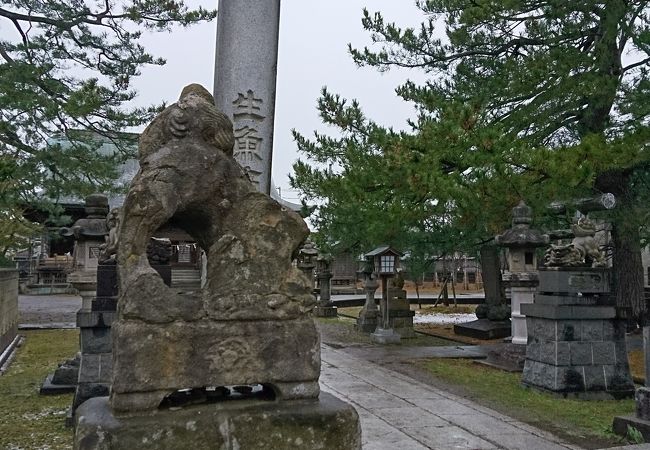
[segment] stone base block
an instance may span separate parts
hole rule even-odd
[[[613,421],[613,432],[624,437],[628,434],[628,427],[638,430],[642,435],[645,442],[650,442],[650,421],[639,418],[634,415],[629,415],[625,416],[616,416]]]
[[[315,317],[337,317],[338,313],[337,312],[337,307],[333,306],[316,306],[313,311]]]
[[[76,387],[75,394],[71,408],[74,413],[78,407],[91,398],[108,396],[110,391],[110,383],[91,383],[81,382]]]
[[[132,320],[119,320],[113,323],[112,332],[114,337],[113,370],[111,397],[112,407],[119,410],[154,410],[166,396],[180,389],[253,384],[267,384],[272,386],[279,398],[290,399],[318,397],[318,379],[320,372],[320,348],[319,335],[311,317],[298,320],[240,321],[220,321],[204,320],[193,322],[176,321],[168,324],[153,324]]]
[[[650,388],[646,387],[642,387],[637,389],[635,393],[636,412],[636,416],[639,418],[647,421],[650,420]]]
[[[474,361],[477,363],[486,365],[510,372],[522,372],[524,368],[526,347],[522,345],[507,343],[490,346],[486,359]]]
[[[398,334],[392,329],[377,328],[375,332],[371,334],[371,338],[374,342],[382,344],[396,344],[400,343],[401,338],[399,334]]]
[[[39,391],[39,394],[44,395],[55,395],[66,394],[75,392],[76,388],[76,384],[54,384],[52,381],[54,374],[48,374]]]
[[[361,431],[358,414],[352,406],[327,393],[321,393],[319,400],[270,401],[246,400],[193,406],[176,410],[157,410],[149,414],[121,416],[114,416],[105,397],[90,399],[76,411],[74,446],[75,450],[127,450],[147,448],[158,449],[222,449],[226,450],[269,449],[279,450],[286,449],[322,449],[361,450]]]
[[[357,331],[365,333],[373,333],[377,327],[378,322],[378,318],[377,311],[372,311],[365,313],[362,311],[357,319],[356,327]]]
[[[488,319],[479,319],[474,321],[461,324],[454,325],[454,333],[459,335],[471,337],[477,339],[487,340],[492,339],[504,338],[511,335],[511,324],[510,320],[502,321],[491,321]]]
[[[610,365],[557,366],[527,359],[525,363],[522,379],[522,385],[558,395],[563,397],[578,398],[586,400],[615,399],[628,398],[634,396],[634,386],[630,377],[627,362],[618,364]]]

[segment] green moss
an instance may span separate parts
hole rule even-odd
[[[25,339],[9,369],[0,379],[0,448],[5,449],[19,448],[28,449],[46,448],[51,450],[60,449],[70,449],[72,445],[72,432],[64,426],[65,417],[72,401],[72,395],[42,396],[38,393],[40,386],[48,373],[52,372],[60,362],[73,356],[78,350],[78,330],[44,330],[22,332]]]
[[[467,360],[430,360],[424,363],[424,367],[436,377],[450,384],[459,386],[472,397],[504,413],[529,423],[567,435],[583,439],[595,438],[616,442],[621,440],[613,434],[611,427],[614,416],[631,414],[635,411],[634,399],[620,400],[590,401],[570,399],[564,399],[554,395],[523,387],[520,383],[521,373],[510,373],[479,365]]]

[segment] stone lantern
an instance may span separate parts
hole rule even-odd
[[[64,236],[74,236],[75,244],[73,253],[74,259],[74,271],[68,275],[68,281],[78,290],[82,300],[82,309],[89,310],[96,293],[97,284],[96,279],[97,269],[102,246],[105,242],[105,237],[108,233],[106,222],[106,217],[109,211],[108,200],[106,196],[101,194],[92,194],[85,199],[85,209],[86,217],[76,221],[72,227],[60,229],[60,234]]]
[[[310,282],[310,285],[313,291],[314,285],[314,269],[317,264],[318,250],[315,245],[311,240],[307,240],[299,251],[297,261],[297,267],[306,275]]]
[[[330,286],[332,275],[331,269],[332,257],[328,254],[320,254],[316,261],[316,267],[319,289],[319,298],[316,306],[314,309],[315,316],[320,317],[337,317],[337,308],[333,303],[331,299],[331,284]]]
[[[511,288],[511,332],[513,344],[525,345],[527,341],[526,317],[521,312],[521,305],[527,303],[533,303],[535,291],[538,283],[537,262],[535,255],[535,248],[549,245],[549,236],[529,227],[532,222],[532,209],[522,201],[513,210],[512,227],[502,234],[495,237],[495,242],[508,250],[507,256],[509,271],[504,274],[504,280]]]
[[[375,342],[384,344],[399,343],[401,338],[395,331],[391,325],[389,313],[390,309],[388,291],[388,279],[394,277],[400,267],[400,258],[402,254],[389,246],[384,245],[377,248],[366,254],[366,258],[372,258],[375,270],[381,280],[382,290],[382,297],[380,305],[380,311],[381,321],[378,321],[376,330],[371,336]]]

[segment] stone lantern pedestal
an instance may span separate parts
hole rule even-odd
[[[407,297],[407,292],[400,286],[392,286],[387,289],[387,296],[390,300],[387,304],[387,311],[389,328],[393,329],[402,339],[415,338],[415,333],[413,323],[415,312],[410,310],[410,304]]]
[[[96,296],[97,284],[97,268],[102,245],[108,232],[106,221],[108,210],[108,200],[106,196],[99,194],[94,194],[86,197],[84,209],[86,217],[78,220],[69,228],[63,228],[59,231],[61,235],[74,237],[75,241],[74,252],[74,271],[68,275],[68,281],[78,292],[82,299],[81,309],[77,313],[77,325],[80,329],[80,353],[72,360],[66,361],[51,375],[47,377],[41,388],[41,394],[53,394],[74,391],[80,377],[83,372],[84,346],[88,339],[88,334],[84,332],[84,323],[83,316],[90,313],[93,300]]]
[[[633,396],[634,388],[628,364],[625,337],[625,323],[617,314],[616,307],[609,301],[610,285],[610,274],[607,268],[552,267],[539,270],[539,285],[534,304],[522,304],[521,309],[527,320],[528,340],[522,383],[528,386],[562,395],[588,399],[623,398]]]

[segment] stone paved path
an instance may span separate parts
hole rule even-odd
[[[327,346],[322,346],[322,359],[321,385],[323,389],[354,405],[360,416],[363,435],[363,450],[486,449],[519,449],[532,450],[579,449],[579,447],[563,442],[557,437],[465,399],[424,384],[401,374]]]

